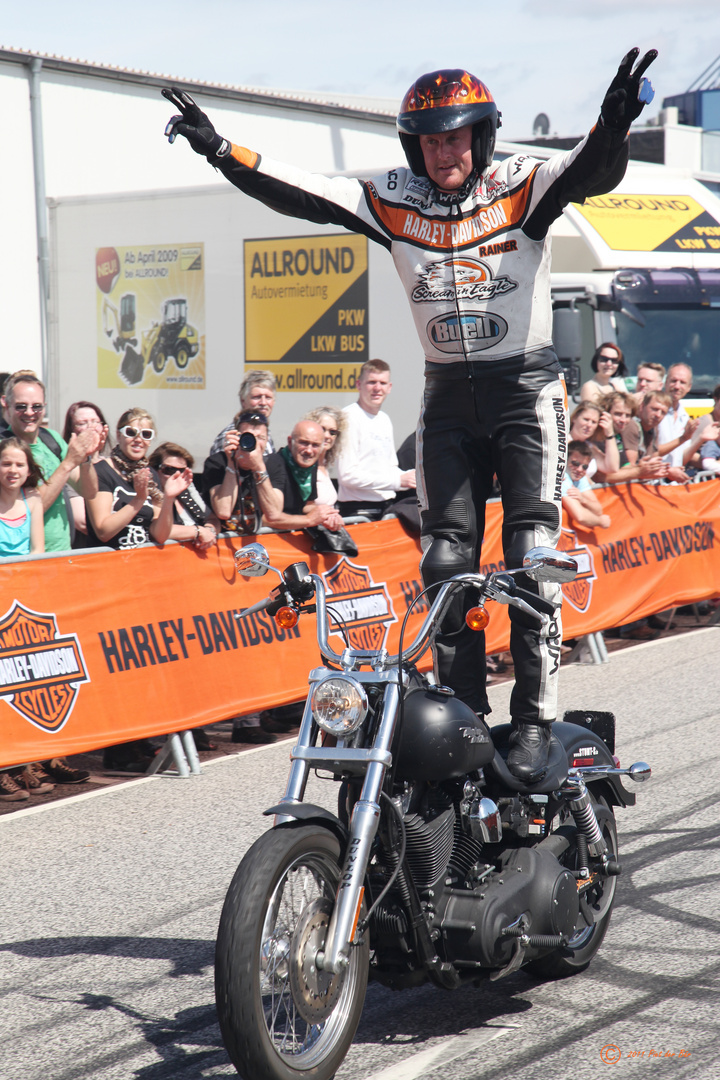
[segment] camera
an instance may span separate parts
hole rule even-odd
[[[251,432],[241,432],[239,439],[239,447],[245,451],[251,451],[256,448],[257,442],[255,435]]]

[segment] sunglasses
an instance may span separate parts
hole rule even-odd
[[[44,404],[37,403],[30,405],[26,403],[15,403],[14,408],[17,413],[24,414],[29,410],[34,414],[37,415],[43,412],[45,408]]]
[[[325,433],[331,436],[337,436],[339,432],[338,433],[338,429],[330,428],[325,428],[324,426],[323,430]]]
[[[178,472],[183,471],[184,467],[180,467],[163,464],[158,467],[158,472],[167,477],[173,476]]]
[[[139,436],[145,441],[148,442],[152,441],[155,436],[155,432],[151,429],[138,429],[129,425],[127,425],[119,429],[120,434],[129,439],[134,439]]]
[[[567,463],[574,468],[580,469],[585,471],[589,468],[590,462],[583,462],[575,460],[571,460]]]
[[[598,363],[606,363],[619,364],[619,361],[617,357],[613,357],[601,355],[598,359]]]

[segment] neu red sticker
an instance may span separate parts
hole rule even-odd
[[[28,721],[42,730],[53,733],[58,732],[68,720],[75,702],[80,684],[90,681],[76,634],[60,635],[54,615],[32,611],[15,600],[13,605],[0,620],[0,697]]]

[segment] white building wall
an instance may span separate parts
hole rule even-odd
[[[162,133],[173,110],[156,85],[136,85],[119,73],[87,74],[44,67],[41,74],[46,196],[52,198],[182,188],[228,183],[180,139],[171,147]],[[0,307],[4,329],[4,357],[0,370],[40,367],[41,337],[28,66],[24,63],[0,59],[0,107],[3,117],[4,166],[0,173],[1,218]],[[218,130],[235,142],[319,172],[382,170],[400,161],[396,132],[391,123],[301,109],[218,98],[198,87],[196,98],[211,116]],[[93,386],[78,388],[78,396],[92,396]]]

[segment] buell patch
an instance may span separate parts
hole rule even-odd
[[[377,650],[385,646],[390,625],[397,621],[385,583],[375,584],[368,568],[350,563],[344,556],[332,569],[322,575],[328,592],[327,603],[329,614],[330,633],[342,636],[333,619],[343,625],[350,647],[361,650]]]
[[[90,681],[76,634],[60,635],[55,615],[34,612],[16,601],[0,621],[0,696],[23,717],[35,726],[47,732],[59,732],[69,718],[81,683]]]

